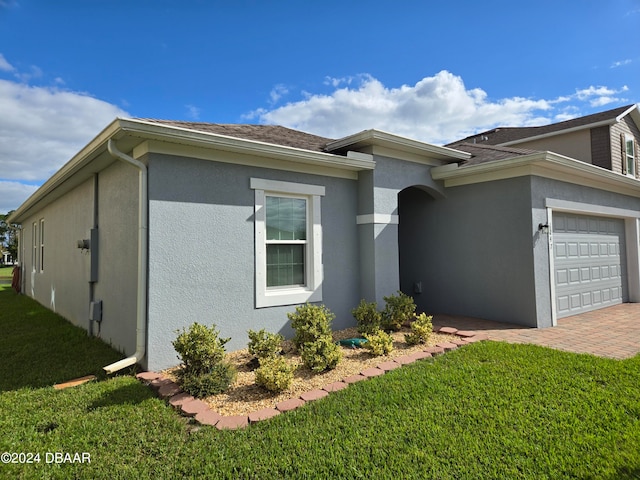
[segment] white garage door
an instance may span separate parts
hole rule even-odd
[[[560,318],[628,301],[627,294],[624,220],[620,219],[558,213],[553,213],[554,262],[557,318]]]

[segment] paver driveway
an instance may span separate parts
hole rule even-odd
[[[560,319],[556,327],[544,328],[532,328],[511,324],[466,317],[447,315],[434,315],[434,325],[455,327],[461,330],[474,330],[486,333],[491,340],[505,341],[513,343],[530,343],[578,353],[587,353],[604,357],[619,359],[628,358],[640,353],[640,303],[626,303],[582,314]]]

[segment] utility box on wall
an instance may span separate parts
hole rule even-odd
[[[92,321],[100,322],[102,319],[102,301],[92,301],[91,303],[90,301],[89,319]]]

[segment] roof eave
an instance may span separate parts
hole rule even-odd
[[[421,155],[440,160],[457,161],[471,159],[471,154],[447,147],[439,146],[382,131],[375,129],[370,129],[328,143],[326,147],[329,152],[334,151],[342,151],[351,148],[361,148],[364,146],[380,146]]]

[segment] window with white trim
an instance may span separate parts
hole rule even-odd
[[[625,141],[625,146],[624,150],[625,156],[624,162],[625,161],[627,175],[635,177],[636,176],[635,159],[635,149],[634,140],[633,136],[625,135],[624,139]]]
[[[44,247],[45,249],[44,242],[45,242],[44,237],[44,219],[40,219],[40,240],[39,244],[40,248],[40,271],[43,272],[44,270]]]
[[[38,225],[35,221],[32,226],[32,270],[34,273],[37,269],[37,265],[38,255],[37,256],[38,248]]]
[[[255,192],[255,299],[257,308],[320,301],[322,300],[322,228],[321,224],[320,199],[326,193],[323,186],[251,178],[250,186]]]

